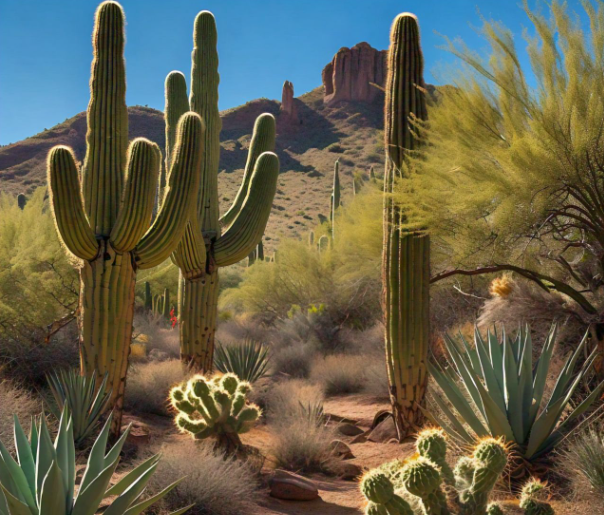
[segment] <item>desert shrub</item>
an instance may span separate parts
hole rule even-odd
[[[311,373],[311,380],[320,385],[324,393],[329,396],[356,393],[362,391],[365,385],[365,376],[364,372],[365,364],[365,358],[361,356],[350,356],[342,354],[319,357],[313,365]]]
[[[77,367],[79,363],[77,328],[75,323],[71,323],[52,338],[47,344],[44,340],[43,335],[38,333],[34,338],[14,338],[10,337],[0,338],[0,365],[3,377],[12,379],[25,387],[34,389],[46,386],[46,376],[57,369],[67,369]]]
[[[331,143],[327,148],[328,151],[334,153],[343,153],[344,151],[343,147],[338,143]]]
[[[295,380],[284,381],[273,386],[268,393],[266,402],[267,406],[266,414],[269,422],[277,421],[292,417],[297,418],[301,412],[301,407],[304,407],[322,404],[324,399],[323,393],[320,387],[302,380],[294,379]]]
[[[147,354],[149,358],[154,360],[177,359],[180,357],[180,352],[179,333],[177,328],[173,329],[166,324],[166,319],[162,316],[149,313],[138,312],[134,318],[134,325],[133,336],[136,337],[142,335],[146,335]]]
[[[382,236],[382,200],[380,192],[372,188],[367,188],[343,208],[339,209],[337,219],[338,235],[331,249],[320,253],[305,243],[291,239],[282,241],[278,249],[278,260],[273,263],[258,263],[252,267],[245,269],[243,279],[238,287],[225,290],[220,299],[220,307],[241,313],[246,312],[259,317],[269,323],[287,319],[288,313],[294,305],[300,306],[302,314],[314,306],[324,305],[324,310],[317,322],[326,321],[327,327],[338,330],[343,324],[359,327],[366,327],[373,324],[380,311],[380,277]],[[323,224],[315,229],[315,239],[319,238],[327,224]]]
[[[15,198],[5,194],[0,194],[0,346],[6,341],[40,342],[47,333],[46,327],[76,310],[78,300],[79,284],[78,274],[73,268],[58,238],[47,201],[45,188],[38,188],[21,211]]]
[[[184,380],[186,376],[185,368],[179,360],[169,360],[159,362],[141,363],[133,365],[129,373],[125,396],[125,406],[132,411],[142,413],[148,413],[165,416],[169,416],[169,403],[168,396],[171,388]]]
[[[162,458],[150,484],[150,488],[155,491],[160,491],[165,485],[184,477],[184,478],[162,503],[163,513],[177,509],[184,504],[196,504],[187,513],[191,515],[238,515],[251,512],[259,498],[258,487],[258,479],[244,462],[232,459],[225,459],[223,455],[214,452],[211,446],[200,442],[178,440],[177,444],[166,444],[161,449]]]
[[[246,315],[235,317],[229,320],[219,322],[216,333],[216,341],[225,344],[244,340],[248,338],[258,341],[268,341],[268,336],[267,328],[262,324],[260,320],[246,314]]]
[[[567,451],[564,456],[563,467],[568,477],[571,478],[576,485],[587,482],[592,489],[599,495],[604,496],[604,434],[601,426],[599,430],[595,428],[589,428],[579,433],[575,439],[571,442]]]
[[[303,410],[299,410],[297,414],[272,423],[271,427],[273,434],[273,444],[270,452],[274,457],[278,466],[287,470],[308,472],[323,471],[329,471],[329,466],[333,460],[330,448],[330,444],[335,437],[334,430],[328,426],[322,421],[310,416]]]
[[[363,392],[381,399],[389,399],[389,383],[385,358],[383,355],[382,358],[372,359],[364,366],[364,377]]]
[[[290,345],[281,345],[272,351],[272,360],[271,367],[274,375],[283,376],[294,378],[309,378],[312,362],[316,353],[316,347],[309,343],[299,343]]]
[[[30,418],[42,412],[42,402],[26,390],[16,386],[10,381],[5,380],[0,382],[0,439],[7,447],[10,451],[14,451],[13,424],[13,416],[16,415],[26,427]]]

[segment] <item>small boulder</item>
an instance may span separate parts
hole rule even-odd
[[[394,438],[396,439],[398,437],[393,417],[389,416],[383,420],[367,435],[367,439],[372,442],[383,443],[388,442]]]
[[[328,465],[328,471],[335,475],[340,479],[345,480],[355,480],[362,476],[364,472],[363,468],[355,463],[347,462],[336,462]]]
[[[343,460],[354,459],[355,457],[352,452],[352,451],[348,445],[342,441],[335,439],[330,444],[330,448],[333,455],[342,459]]]
[[[346,436],[353,437],[365,433],[362,429],[355,425],[350,423],[342,423],[338,425],[337,429],[339,433]]]
[[[312,481],[299,475],[283,470],[277,469],[268,482],[270,490],[270,495],[276,498],[284,500],[305,501],[313,500],[319,497],[319,493],[316,484]]]

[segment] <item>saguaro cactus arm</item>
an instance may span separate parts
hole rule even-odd
[[[193,203],[198,198],[199,176],[197,172],[203,151],[203,139],[204,125],[199,115],[190,112],[182,117],[178,125],[178,130],[177,142],[169,175],[164,199],[159,213],[154,223],[134,250],[138,266],[142,268],[150,268],[158,265],[166,259],[176,247],[183,236]]]
[[[256,119],[243,177],[242,182],[235,199],[231,207],[221,218],[221,222],[227,226],[231,224],[241,209],[248,192],[250,179],[255,168],[256,162],[260,155],[265,152],[273,152],[275,148],[275,128],[276,124],[274,116],[269,113],[264,113]]]
[[[94,259],[98,252],[98,243],[85,215],[74,156],[68,147],[59,146],[52,149],[48,157],[48,178],[50,189],[50,200],[58,233],[66,248],[76,257],[89,260]]]
[[[250,181],[249,190],[240,210],[228,230],[216,242],[214,246],[214,257],[217,266],[227,266],[235,263],[245,258],[256,246],[261,239],[267,224],[277,186],[279,171],[279,160],[277,154],[270,152],[265,152],[258,159]]]
[[[137,244],[147,231],[151,222],[154,204],[161,153],[157,145],[143,138],[139,138],[133,141],[129,150],[126,183],[121,207],[114,227],[111,232],[110,240],[115,250],[119,252],[128,252],[134,249]]]
[[[94,58],[92,63],[90,89],[91,97],[87,112],[88,131],[86,137],[87,149],[82,171],[85,206],[91,227],[96,234],[105,237],[109,236],[118,215],[123,187],[123,172],[125,168],[128,143],[128,116],[126,104],[126,92],[125,65],[123,57],[124,45],[124,16],[121,6],[115,2],[104,2],[99,7],[96,14],[93,35]]]

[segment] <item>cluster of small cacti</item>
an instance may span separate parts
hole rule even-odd
[[[150,284],[145,281],[145,293],[144,302],[145,310],[152,313],[157,316],[163,316],[169,320],[171,317],[171,311],[176,308],[170,301],[170,292],[168,288],[165,288],[163,293],[153,295]]]
[[[238,450],[241,446],[239,434],[248,432],[261,415],[260,407],[247,402],[247,396],[251,390],[251,385],[247,382],[239,380],[237,376],[231,373],[209,379],[199,375],[194,377],[185,383],[172,389],[170,393],[171,404],[178,412],[175,422],[181,431],[190,433],[196,439],[216,438],[217,446],[229,453]]]
[[[256,261],[260,261],[264,262],[265,258],[264,249],[262,240],[260,240],[257,246],[252,250],[248,256],[248,267],[253,265]]]
[[[366,474],[361,482],[360,489],[368,501],[366,515],[446,515],[450,514],[469,515],[503,515],[503,510],[497,503],[489,503],[489,498],[497,482],[505,470],[508,459],[508,452],[501,439],[485,438],[478,442],[471,456],[460,458],[453,471],[446,461],[447,445],[445,433],[439,429],[429,429],[421,432],[416,442],[417,454],[406,460],[397,460],[386,463]],[[537,497],[544,484],[532,479],[523,489],[520,504],[526,515],[554,515],[551,506]]]

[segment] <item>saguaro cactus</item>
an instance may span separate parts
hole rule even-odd
[[[341,201],[341,190],[339,174],[339,160],[336,160],[334,167],[334,172],[333,181],[332,192],[330,200],[330,213],[331,229],[331,233],[332,239],[335,235],[335,216],[336,210],[340,207]]]
[[[418,147],[408,120],[412,116],[422,120],[427,118],[425,94],[423,88],[423,60],[420,46],[419,29],[416,16],[406,13],[398,16],[393,23],[388,58],[388,74],[386,86],[385,123],[385,143],[386,151],[384,216],[383,277],[383,305],[385,324],[385,338],[391,402],[398,435],[400,440],[419,429],[422,417],[420,406],[424,399],[427,381],[427,365],[429,334],[429,238],[420,231],[415,232],[400,227],[405,221],[404,214],[393,202],[391,194],[396,181],[403,178],[405,153]]]
[[[231,207],[219,221],[219,202],[217,182],[220,148],[219,136],[221,127],[218,105],[218,75],[217,33],[214,17],[208,10],[197,14],[194,26],[190,100],[186,95],[186,83],[183,73],[171,72],[166,79],[166,133],[168,165],[173,158],[171,146],[174,139],[175,121],[189,108],[202,116],[206,124],[204,157],[198,171],[202,186],[196,207],[191,212],[184,238],[172,256],[181,273],[179,308],[180,322],[181,359],[204,373],[211,371],[213,362],[214,338],[217,315],[218,269],[235,263],[247,257],[261,239],[267,223],[276,189],[279,170],[279,159],[273,152],[275,143],[275,118],[270,114],[261,114],[256,121],[241,186]],[[221,235],[221,224],[227,229]]]
[[[101,379],[107,374],[114,409],[113,432],[119,432],[130,346],[135,294],[135,279],[137,270],[156,266],[168,258],[182,237],[190,211],[199,189],[199,175],[193,172],[199,167],[202,154],[204,126],[199,114],[187,113],[181,118],[176,131],[176,143],[161,209],[150,228],[155,199],[160,157],[159,146],[143,138],[135,139],[128,148],[128,115],[125,101],[124,14],[119,4],[109,1],[101,4],[96,13],[93,40],[94,53],[90,85],[91,97],[87,113],[88,130],[86,154],[83,165],[81,186],[74,156],[70,148],[59,146],[52,149],[48,157],[48,176],[52,209],[58,233],[68,251],[80,259],[80,347],[81,369],[84,375]]]

